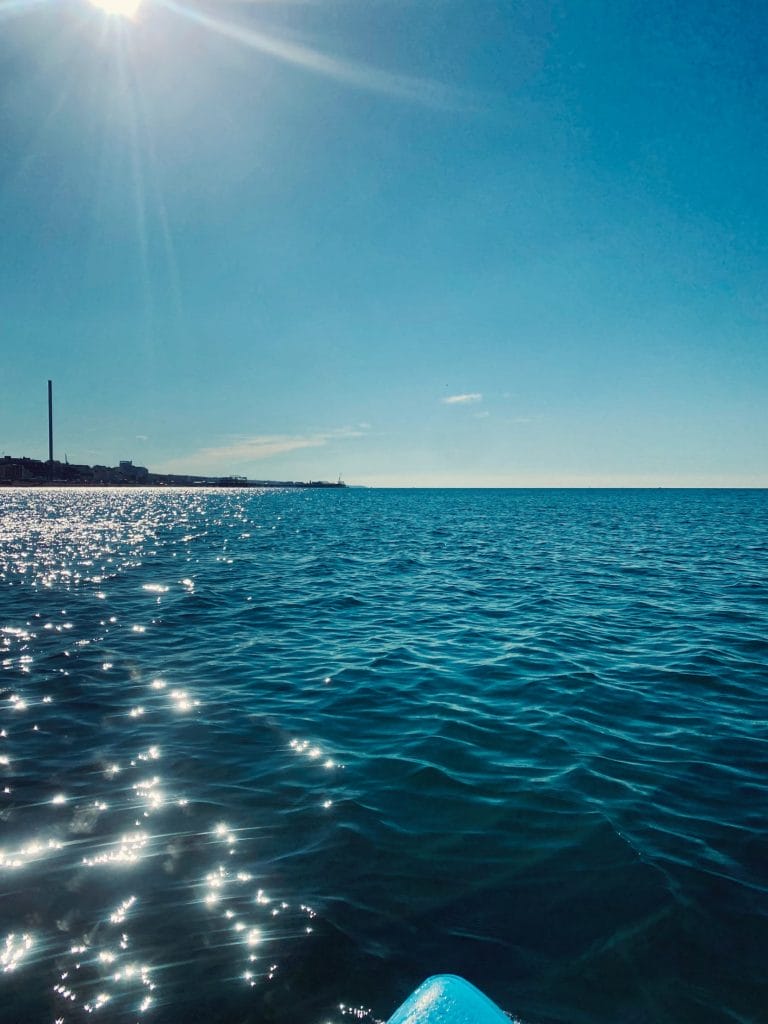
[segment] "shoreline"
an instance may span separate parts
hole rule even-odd
[[[340,479],[336,482],[318,480],[292,481],[265,479],[254,480],[233,474],[212,477],[199,474],[182,474],[153,472],[128,460],[121,461],[118,466],[76,464],[54,460],[40,460],[27,457],[4,456],[0,461],[0,487],[23,488],[48,487],[76,488],[91,487],[175,487],[180,488],[197,487],[288,488],[305,489],[344,488],[348,486]]]
[[[198,480],[184,481],[125,481],[117,482],[95,481],[60,481],[56,480],[10,481],[0,480],[0,489],[39,489],[46,488],[69,489],[167,489],[171,488],[184,489],[192,488],[205,489],[262,489],[266,488],[285,489],[345,489],[348,485],[343,482],[307,481],[309,482],[268,480],[260,481]]]

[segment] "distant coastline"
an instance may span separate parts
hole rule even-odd
[[[340,479],[336,482],[316,481],[254,480],[242,476],[232,475],[212,477],[195,474],[168,474],[152,472],[145,467],[135,465],[130,461],[122,461],[115,467],[97,465],[73,464],[68,462],[48,461],[6,455],[0,459],[0,487],[126,487],[149,486],[172,487],[235,487],[252,488],[269,487],[292,488],[346,488],[346,484]]]

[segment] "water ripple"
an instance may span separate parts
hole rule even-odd
[[[0,893],[0,996],[7,1021],[299,1022],[383,1019],[416,982],[434,971],[462,972],[527,1022],[758,1022],[767,1004],[763,955],[768,945],[768,693],[768,496],[763,492],[324,492],[41,489],[0,493]]]

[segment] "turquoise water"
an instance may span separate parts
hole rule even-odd
[[[526,1024],[765,1021],[768,1002],[768,492],[751,491],[348,491],[10,491],[0,494],[0,774],[0,1020],[11,1022],[342,1022],[384,1019],[417,983],[434,972],[461,972]]]

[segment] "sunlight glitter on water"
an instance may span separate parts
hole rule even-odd
[[[137,897],[133,895],[123,901],[109,916],[110,923],[115,924],[119,924],[124,922],[130,909],[136,904]]]
[[[227,824],[223,823],[219,823],[215,827],[212,834],[218,839],[230,846],[237,842],[237,837]]]
[[[166,801],[166,795],[160,787],[161,781],[159,775],[152,778],[135,784],[132,787],[137,797],[146,805],[147,809],[144,813],[146,817],[149,812],[161,808]]]
[[[82,858],[82,863],[89,867],[105,865],[133,865],[139,862],[145,855],[146,848],[150,842],[150,837],[144,832],[139,831],[132,833],[127,833],[108,845],[108,847],[104,852],[91,857],[86,856]]]
[[[0,868],[20,869],[63,849],[64,845],[62,842],[52,839],[45,841],[34,840],[14,849],[6,851],[0,848]]]
[[[13,972],[28,959],[35,945],[32,935],[27,933],[17,934],[12,932],[7,935],[0,946],[0,962],[3,972]]]
[[[338,767],[344,767],[332,759],[324,755],[323,750],[319,745],[311,743],[309,740],[302,740],[294,738],[289,743],[290,748],[299,754],[305,755],[310,761],[318,761],[325,757],[321,765],[327,769],[332,769]]]
[[[174,707],[177,712],[186,712],[200,706],[200,700],[191,698],[187,691],[179,689],[175,689],[170,691],[169,695],[174,703]]]

